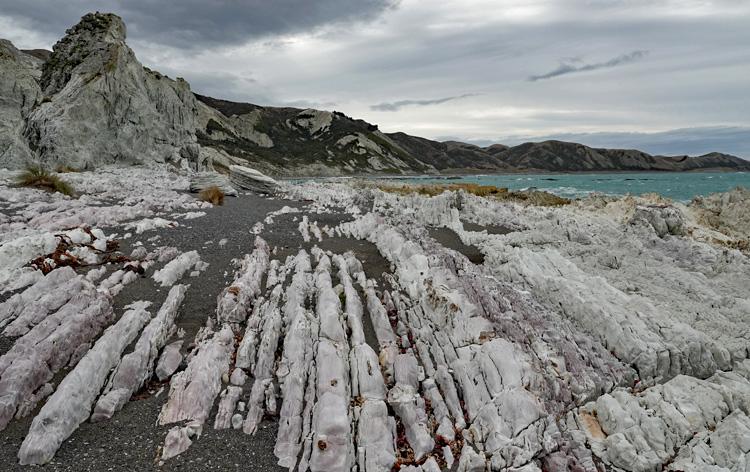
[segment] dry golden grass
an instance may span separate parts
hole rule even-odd
[[[211,186],[202,190],[199,194],[199,199],[203,201],[212,203],[214,205],[223,205],[225,195],[219,187],[215,186]]]
[[[21,186],[38,188],[53,192],[58,192],[68,196],[74,196],[75,192],[72,186],[58,177],[57,175],[51,174],[41,166],[29,166],[18,178],[18,184]]]
[[[452,184],[436,184],[418,185],[400,184],[402,185],[380,184],[376,187],[383,191],[402,195],[415,194],[430,196],[434,196],[439,195],[446,191],[462,191],[482,197],[493,198],[498,200],[520,202],[538,206],[559,206],[569,204],[570,200],[547,192],[534,190],[522,191],[511,191],[506,188],[468,183],[456,183]]]
[[[80,170],[76,168],[66,165],[59,165],[56,169],[57,174],[58,173],[75,173],[80,172]]]

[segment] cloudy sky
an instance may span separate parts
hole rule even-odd
[[[750,0],[245,0],[110,0],[106,1],[0,0],[0,35],[25,48],[49,48],[86,11],[112,11],[123,17],[128,26],[128,41],[144,64],[172,76],[184,76],[198,93],[261,104],[335,109],[380,125],[383,131],[402,131],[430,138],[512,143],[555,136],[599,146],[638,147],[654,153],[700,153],[713,149],[750,157]]]

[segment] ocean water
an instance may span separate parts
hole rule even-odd
[[[689,201],[695,196],[727,191],[739,186],[750,188],[750,173],[739,172],[717,173],[641,172],[637,173],[556,174],[519,174],[489,175],[469,175],[457,177],[436,177],[432,176],[399,178],[393,180],[415,183],[473,183],[503,187],[515,190],[534,188],[551,192],[560,196],[571,198],[583,197],[594,193],[610,195],[657,193],[678,201]]]

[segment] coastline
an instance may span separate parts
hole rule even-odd
[[[744,284],[750,276],[748,190],[687,205],[657,197],[589,198],[552,208],[450,191],[434,197],[388,193],[374,188],[353,188],[344,181],[283,185],[273,197],[244,192],[217,208],[186,192],[189,175],[158,166],[149,168],[115,168],[65,175],[86,198],[72,199],[36,190],[9,187],[10,180],[0,180],[1,319],[21,335],[1,336],[0,367],[17,358],[16,345],[30,346],[26,355],[46,356],[43,345],[29,344],[41,325],[55,320],[69,283],[76,283],[113,304],[110,326],[118,325],[134,302],[147,301],[155,314],[176,285],[189,285],[165,345],[181,340],[184,360],[164,383],[151,376],[108,421],[90,423],[87,419],[61,439],[48,470],[193,470],[241,468],[252,462],[258,470],[277,470],[292,457],[321,462],[327,453],[359,465],[361,451],[379,451],[383,461],[446,470],[451,465],[510,463],[521,455],[537,469],[580,457],[630,470],[638,465],[617,462],[614,447],[597,437],[597,428],[617,433],[627,426],[604,422],[618,411],[656,418],[667,433],[712,438],[745,421],[738,407],[713,401],[715,391],[750,392],[750,365],[743,313],[750,302]],[[53,391],[21,420],[11,420],[0,455],[6,464],[15,464],[20,444],[28,437],[50,438],[53,428],[40,432],[32,420],[54,407],[59,384],[84,362],[73,360],[47,382]],[[62,233],[70,242],[65,251],[78,256],[81,265],[59,266],[43,277],[29,268],[28,261],[51,252]],[[679,431],[658,413],[676,408],[665,391],[693,392],[679,400],[708,420]],[[684,462],[695,444],[686,442],[677,448],[651,451]],[[74,227],[86,227],[118,247],[113,253]],[[191,413],[183,421],[153,426],[166,411]],[[28,301],[45,279],[45,303]],[[72,268],[77,275],[54,282],[50,276]],[[196,382],[188,398],[180,393],[185,378]],[[238,415],[240,426],[221,427],[222,419]],[[302,426],[309,428],[309,442],[287,439],[303,437]],[[126,266],[138,267],[136,278],[127,276]],[[6,384],[6,388],[29,388],[19,381]],[[45,307],[43,312],[25,313],[28,306]],[[117,359],[137,352],[132,344]],[[104,338],[92,333],[89,347]],[[242,360],[252,347],[250,365]]]

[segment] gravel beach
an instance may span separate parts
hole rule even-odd
[[[131,401],[110,421],[95,423],[84,422],[65,443],[65,447],[43,469],[57,471],[85,471],[182,470],[186,471],[233,470],[281,471],[272,452],[278,427],[274,418],[265,419],[256,436],[249,437],[231,430],[205,429],[199,441],[185,453],[159,465],[159,452],[168,426],[157,426],[159,413],[170,385],[153,382],[138,395],[146,398]],[[209,267],[200,276],[184,279],[190,286],[177,319],[177,326],[185,331],[184,339],[190,340],[216,309],[216,297],[231,282],[234,269],[233,259],[252,253],[255,235],[251,232],[254,225],[263,221],[267,214],[286,206],[305,209],[305,202],[263,197],[250,193],[243,193],[236,197],[228,197],[222,206],[211,208],[205,216],[190,220],[180,229],[157,229],[121,241],[120,250],[127,255],[140,243],[150,249],[154,246],[175,246],[182,252],[197,250]],[[365,265],[368,277],[378,277],[391,269],[372,243],[342,238],[328,238],[322,242],[312,241],[305,242],[297,229],[299,212],[278,215],[263,235],[270,245],[277,247],[277,257],[282,258],[303,248],[309,250],[316,244],[324,250],[353,251]],[[149,277],[153,274],[151,270],[119,292],[114,305],[117,314],[121,314],[126,306],[137,300],[148,300],[158,307],[164,300],[168,290],[155,285]],[[30,426],[33,415],[13,423],[1,433],[0,456],[4,470],[28,470],[17,464],[16,453]],[[320,215],[319,223],[333,226],[350,219],[348,215],[332,213]],[[0,335],[0,355],[13,345],[13,340]],[[212,424],[216,413],[214,407],[207,423]],[[368,329],[368,339],[374,340],[374,334]],[[182,351],[187,351],[190,344],[186,341]],[[218,244],[223,238],[227,240],[224,246]]]

